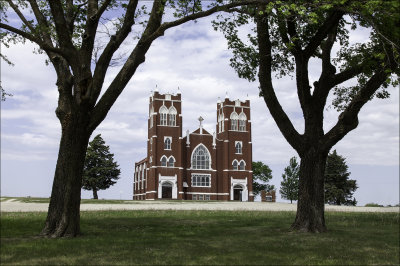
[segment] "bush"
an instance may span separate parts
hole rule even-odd
[[[383,205],[380,205],[376,203],[369,203],[364,206],[366,207],[383,207]]]

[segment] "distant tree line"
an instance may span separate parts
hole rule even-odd
[[[357,204],[357,200],[353,197],[354,191],[358,188],[356,180],[349,179],[351,173],[349,171],[344,157],[338,154],[335,149],[333,152],[328,154],[324,178],[325,184],[325,203],[336,205],[350,205],[354,206]],[[289,166],[285,167],[279,191],[283,199],[287,199],[291,202],[298,200],[299,186],[299,178],[300,166],[296,157],[292,157],[289,162]],[[266,184],[272,177],[272,172],[270,168],[261,162],[253,162],[253,192],[256,196],[263,190],[269,191],[275,189],[274,185]],[[261,180],[264,183],[260,183]]]

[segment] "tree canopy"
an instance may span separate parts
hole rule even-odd
[[[148,52],[154,40],[162,36],[169,29],[206,16],[240,6],[257,3],[261,0],[217,1],[209,2],[185,0],[180,1],[168,0],[141,1],[137,0],[122,1],[114,0],[32,0],[20,1],[6,0],[0,2],[0,14],[2,18],[0,23],[2,44],[6,46],[18,42],[31,41],[37,45],[36,53],[45,53],[49,59],[45,61],[54,67],[57,77],[58,105],[55,112],[60,122],[62,131],[48,214],[41,235],[48,237],[76,236],[80,234],[79,217],[80,192],[86,151],[91,134],[104,119],[140,65],[144,63]],[[115,76],[106,78],[111,82],[105,82],[107,72],[111,66],[117,64],[120,68]]]
[[[350,173],[344,157],[340,155],[335,150],[328,155],[325,173],[325,202],[330,204],[339,205],[356,205],[357,203],[356,199],[353,196],[353,194],[358,187],[356,180],[349,179]]]
[[[272,171],[269,167],[269,166],[260,161],[256,161],[258,162],[252,162],[253,180],[253,194],[255,195],[259,195],[261,191],[265,190],[266,191],[268,192],[275,189],[275,186],[267,183],[272,179]]]
[[[254,6],[248,6],[235,9],[236,13],[229,16],[221,16],[214,23],[214,28],[223,32],[232,51],[231,65],[241,77],[251,81],[259,80],[260,93],[283,136],[296,151],[300,157],[299,197],[295,222],[291,225],[293,229],[311,232],[326,232],[324,213],[324,182],[325,166],[328,154],[332,147],[358,126],[358,115],[363,106],[374,97],[385,98],[390,96],[389,85],[399,85],[400,63],[399,49],[400,23],[399,2],[379,0],[339,0],[329,1],[319,0],[313,1],[293,0],[291,1],[270,1]],[[297,93],[302,115],[304,119],[304,132],[299,132],[295,127],[279,101],[273,81],[273,77],[280,78],[288,75],[295,79],[293,88]],[[324,112],[327,107],[327,103],[338,111],[338,117],[331,128],[324,128]],[[369,33],[369,39],[352,40],[351,35],[361,28]],[[318,63],[320,71],[319,77],[311,79],[310,66],[315,67]],[[243,34],[242,28],[250,28],[252,32],[248,34]]]
[[[86,190],[93,190],[93,199],[98,199],[98,190],[104,190],[115,184],[119,178],[120,174],[120,170],[118,164],[114,160],[114,154],[110,153],[109,146],[106,145],[100,134],[99,134],[90,142],[88,148],[86,152],[85,162],[83,171],[82,182],[82,188]]]
[[[299,172],[300,168],[297,162],[297,161],[296,157],[292,157],[290,160],[289,165],[284,170],[284,172],[282,176],[283,180],[282,182],[281,180],[281,186],[279,191],[281,195],[282,198],[285,199],[290,200],[292,204],[293,199],[294,200],[298,200]]]

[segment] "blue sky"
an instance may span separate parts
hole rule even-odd
[[[251,102],[253,150],[253,159],[270,165],[274,177],[271,183],[279,187],[283,170],[295,152],[285,140],[278,129],[262,99],[258,97],[258,84],[239,79],[229,65],[230,52],[221,33],[212,30],[210,19],[206,18],[194,23],[189,23],[167,31],[165,36],[155,41],[146,56],[146,62],[142,64],[103,122],[92,135],[102,134],[121,167],[121,179],[110,189],[98,192],[100,198],[130,199],[132,195],[132,183],[134,163],[145,157],[147,134],[148,96],[157,84],[161,92],[176,92],[179,85],[182,92],[183,106],[183,134],[188,129],[193,132],[198,126],[197,118],[201,115],[205,119],[204,126],[209,132],[215,131],[216,115],[216,103],[219,97],[224,98],[226,91],[231,99],[244,99],[248,96]],[[56,76],[52,67],[44,64],[45,56],[31,53],[35,45],[28,42],[24,45],[20,44],[14,45],[8,49],[2,46],[2,50],[15,64],[14,68],[1,62],[2,86],[14,96],[1,103],[1,196],[50,196],[60,137],[60,126],[54,112],[57,104]],[[340,155],[345,157],[352,173],[351,178],[357,180],[359,188],[354,195],[361,206],[369,202],[385,204],[395,204],[399,202],[399,88],[390,88],[392,98],[385,100],[374,99],[366,105],[359,115],[360,125],[334,147]],[[301,132],[303,128],[303,120],[297,98],[294,81],[289,78],[273,81],[281,103],[297,129]],[[325,115],[325,129],[329,128],[336,122],[338,114],[333,108],[327,108]],[[114,67],[107,72],[106,82],[108,85],[120,68]],[[311,77],[317,77],[319,69],[318,62],[310,62]],[[351,37],[356,40],[368,38],[367,31],[360,31]],[[82,198],[90,198],[92,195],[90,191],[82,191]],[[132,47],[132,42],[126,42],[123,48],[127,50]],[[278,201],[283,201],[278,194]]]

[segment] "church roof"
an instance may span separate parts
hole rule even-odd
[[[203,130],[202,134],[205,135],[211,135],[208,131],[203,128]],[[198,128],[198,129],[192,132],[192,133],[199,134],[200,134],[200,128]]]

